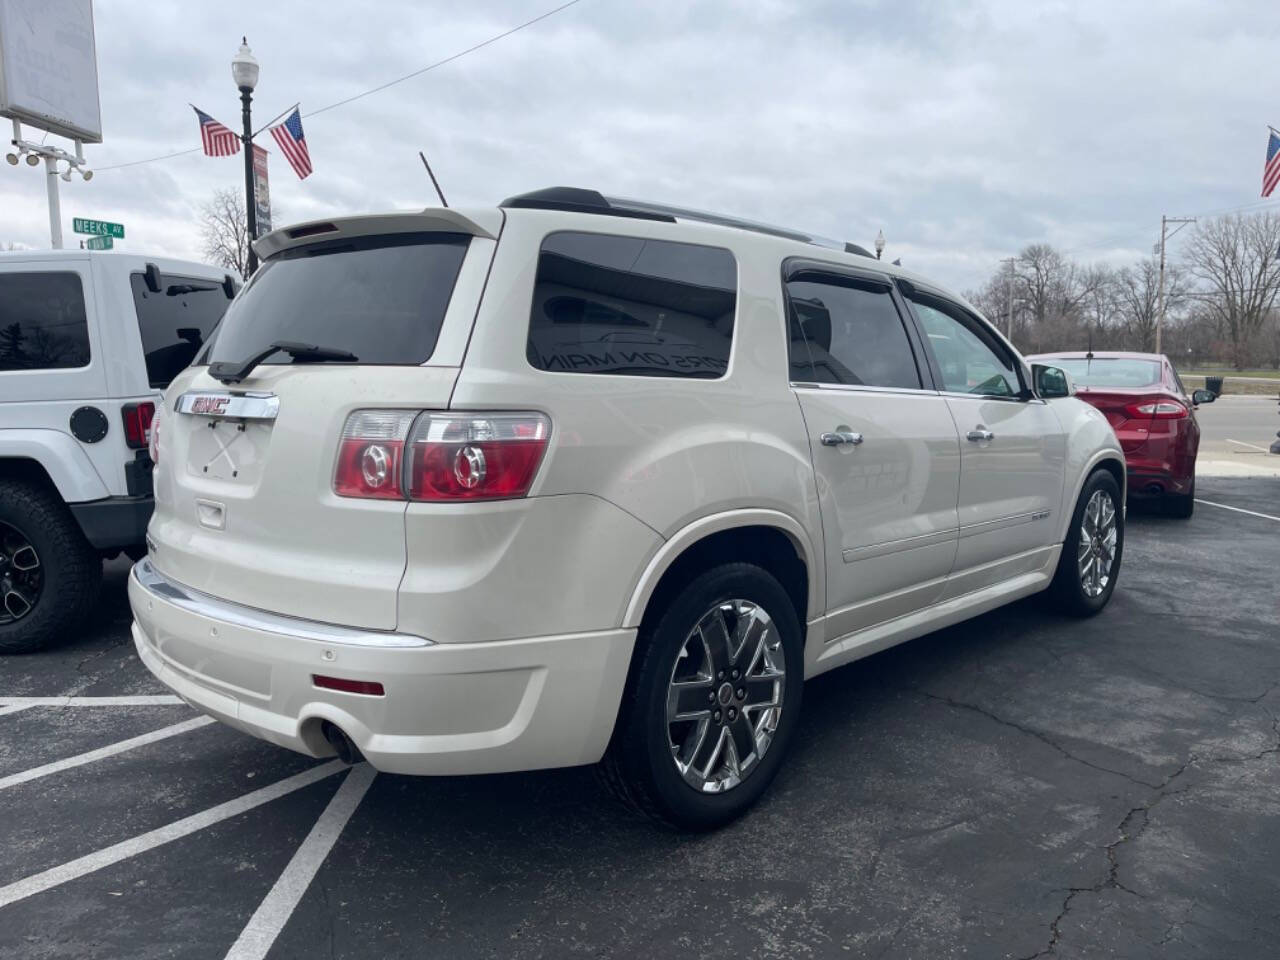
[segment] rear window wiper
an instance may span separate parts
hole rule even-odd
[[[266,348],[242,362],[223,361],[211,364],[209,368],[210,375],[224,383],[237,383],[246,378],[253,369],[268,357],[278,352],[285,352],[296,362],[342,362],[351,363],[358,362],[358,357],[348,351],[316,345],[285,341],[276,341]]]

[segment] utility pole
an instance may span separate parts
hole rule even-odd
[[[1007,288],[1007,339],[1012,343],[1013,309],[1013,287],[1014,267],[1016,263],[1016,257],[1008,257],[1000,261],[1008,265]]]
[[[1160,354],[1162,350],[1162,331],[1166,306],[1164,292],[1166,265],[1166,250],[1168,238],[1173,235],[1168,233],[1168,224],[1180,224],[1173,234],[1175,234],[1187,224],[1196,222],[1195,218],[1173,218],[1162,215],[1161,237],[1158,247],[1160,260],[1157,299],[1157,307],[1155,353]]]

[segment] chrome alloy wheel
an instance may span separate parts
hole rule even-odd
[[[1107,490],[1096,490],[1090,498],[1083,513],[1079,535],[1077,551],[1078,570],[1082,587],[1087,597],[1096,598],[1104,592],[1111,580],[1118,536],[1115,503]]]
[[[693,788],[705,793],[723,793],[738,785],[758,767],[779,728],[786,678],[785,657],[781,638],[766,610],[749,601],[736,599],[718,604],[706,612],[689,633],[676,658],[668,688],[666,718],[671,755],[679,773]]]
[[[0,522],[0,624],[14,622],[27,615],[34,607],[42,588],[43,572],[38,554],[25,535],[15,527]]]

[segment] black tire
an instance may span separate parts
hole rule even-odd
[[[1171,517],[1183,519],[1189,518],[1193,515],[1195,503],[1195,479],[1193,475],[1190,490],[1186,495],[1174,494],[1166,495],[1163,499],[1162,507],[1165,514]]]
[[[1050,597],[1061,611],[1071,616],[1086,617],[1095,615],[1105,607],[1114,591],[1121,565],[1124,541],[1124,514],[1119,485],[1109,471],[1100,467],[1087,478],[1075,507],[1054,578],[1049,589]],[[1079,565],[1084,513],[1093,496],[1100,491],[1109,496],[1114,515],[1115,542],[1108,580],[1098,595],[1090,595],[1083,584]]]
[[[777,580],[762,568],[746,563],[729,563],[704,572],[682,589],[640,634],[610,747],[600,767],[603,780],[625,805],[668,826],[682,830],[709,830],[730,822],[750,808],[766,790],[783,761],[800,712],[803,681],[803,635],[792,601]],[[700,792],[677,771],[667,725],[667,696],[677,659],[695,627],[709,613],[729,600],[742,600],[761,608],[772,622],[763,635],[780,639],[780,652],[786,675],[779,698],[780,711],[771,741],[738,784],[718,793]],[[747,658],[745,641],[739,658]]]
[[[70,511],[57,495],[46,486],[23,480],[2,480],[0,484],[0,525],[24,538],[36,555],[39,573],[36,590],[32,591],[30,578],[23,584],[25,593],[34,593],[28,611],[16,616],[17,604],[10,609],[7,596],[0,599],[0,654],[31,652],[59,639],[80,624],[96,602],[101,581],[102,567],[98,554],[88,543]],[[5,568],[0,571],[0,587],[14,574],[10,549],[0,542],[0,560]]]

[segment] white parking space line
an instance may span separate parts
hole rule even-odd
[[[306,787],[348,768],[341,761],[335,759],[275,783],[130,839],[22,879],[0,888],[0,908],[181,838]]]
[[[0,696],[0,707],[15,706],[25,707],[32,706],[86,707],[103,706],[139,706],[162,705],[182,705],[185,701],[174,695],[138,695],[134,696],[114,696],[92,697],[70,696],[40,697],[8,697]]]
[[[226,955],[227,960],[260,960],[265,957],[292,914],[376,776],[376,771],[365,762],[353,768],[289,863]]]
[[[1235,444],[1253,449],[1265,453],[1269,452],[1268,448],[1260,446],[1250,443],[1236,440],[1229,438],[1224,438],[1226,442]]]
[[[1276,516],[1218,503],[1213,502],[1196,498],[1195,502],[1200,504],[1271,520],[1273,521],[1280,522],[1280,516]]]
[[[35,704],[24,704],[20,703],[6,706],[0,706],[0,715],[5,715],[20,712],[31,708]]]
[[[0,778],[0,790],[86,764],[164,739],[191,731],[215,722],[211,717],[201,716],[74,756]]]

